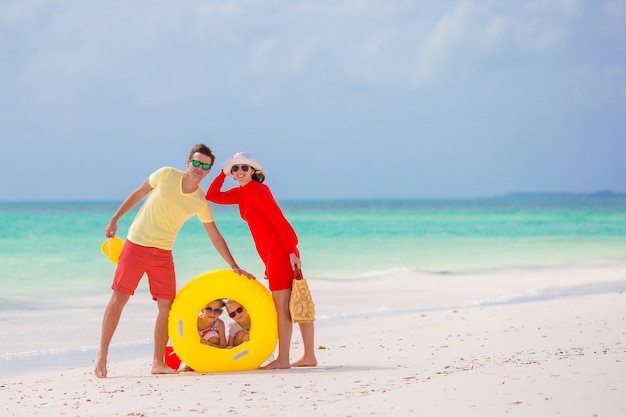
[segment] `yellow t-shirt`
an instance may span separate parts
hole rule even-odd
[[[213,212],[200,187],[190,194],[183,193],[182,188],[183,172],[173,168],[165,167],[156,171],[149,176],[149,182],[153,190],[149,193],[145,202],[139,210],[128,231],[127,240],[142,246],[155,247],[167,250],[171,250],[179,230],[186,220],[196,214],[202,223],[210,223],[214,221]]]

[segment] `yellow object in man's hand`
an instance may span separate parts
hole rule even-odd
[[[123,242],[120,238],[114,237],[115,238],[110,238],[101,245],[102,252],[113,264],[117,264],[123,247]]]

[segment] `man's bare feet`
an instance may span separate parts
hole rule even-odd
[[[99,378],[106,378],[107,376],[107,363],[106,358],[105,358],[100,355],[98,355],[94,371],[95,376]]]
[[[291,364],[291,367],[313,367],[317,366],[317,360],[315,356],[309,357],[305,357],[303,356],[302,358],[296,361]]]
[[[162,374],[174,374],[178,373],[178,371],[173,369],[164,363],[154,363],[151,370],[151,374],[155,375]]]
[[[289,369],[291,366],[289,362],[287,361],[280,361],[277,359],[258,369],[266,370],[279,369]]]

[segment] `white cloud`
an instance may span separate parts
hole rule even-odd
[[[231,88],[244,100],[247,93],[256,100],[280,96],[284,80],[342,78],[347,82],[405,86],[423,85],[444,80],[461,69],[470,75],[483,71],[490,61],[500,56],[513,54],[540,55],[568,39],[571,29],[568,18],[580,12],[581,4],[579,0],[530,0],[505,4],[496,0],[465,0],[434,3],[425,1],[330,0],[302,1],[289,3],[250,0],[218,1],[193,0],[174,7],[162,2],[139,2],[85,3],[73,8],[54,8],[45,2],[35,3],[37,8],[25,10],[22,2],[9,3],[2,9],[2,19],[35,29],[27,37],[18,32],[14,23],[9,30],[20,37],[18,44],[27,57],[17,71],[19,85],[34,90],[38,100],[49,102],[71,98],[72,89],[78,92],[94,88],[105,79],[127,84],[126,96],[139,102],[175,102],[202,89]],[[624,11],[624,2],[606,1],[603,9],[618,22]]]
[[[474,9],[471,2],[465,1],[461,1],[449,14],[445,14],[435,23],[432,29],[418,45],[416,53],[416,59],[415,80],[419,83],[425,83],[431,80],[446,62],[448,58],[467,33],[471,22]]]
[[[415,68],[413,73],[414,81],[420,84],[428,83],[442,76],[447,76],[461,66],[472,71],[481,71],[481,60],[502,54],[521,53],[531,57],[536,53],[540,54],[566,41],[571,34],[570,21],[579,13],[580,5],[578,0],[530,0],[525,3],[504,6],[499,1],[484,1],[462,0],[455,3],[447,10],[440,13],[436,20],[427,21],[415,50]]]
[[[247,0],[219,1],[193,0],[173,8],[162,2],[142,2],[82,3],[77,7],[53,8],[45,2],[37,3],[38,9],[24,11],[20,1],[4,7],[3,20],[17,20],[29,27],[35,26],[35,31],[21,40],[33,48],[21,74],[23,85],[37,84],[44,97],[57,98],[54,85],[98,82],[101,77],[113,76],[125,81],[142,79],[130,88],[147,89],[161,81],[161,87],[177,90],[159,95],[166,100],[175,100],[187,88],[192,90],[198,85],[243,85],[241,90],[261,88],[267,98],[272,86],[262,84],[274,77],[340,76],[349,81],[379,84],[425,84],[454,72],[460,63],[471,72],[480,67],[481,59],[509,50],[543,51],[557,44],[567,35],[563,16],[578,9],[580,2],[573,0],[530,0],[520,5],[506,5],[494,0],[466,0],[436,3],[404,0],[392,1],[367,0],[276,2]],[[197,79],[180,80],[177,74],[185,70]],[[614,9],[617,2],[607,2],[607,8]]]
[[[343,149],[376,148],[381,173],[413,168],[384,166],[401,146],[407,154],[413,152],[438,169],[459,172],[464,160],[475,160],[492,151],[494,160],[511,161],[508,143],[521,142],[538,154],[546,142],[566,143],[576,139],[583,150],[602,127],[611,155],[619,154],[626,90],[625,60],[623,52],[626,9],[624,0],[516,0],[305,0],[191,0],[175,2],[160,0],[65,1],[0,1],[0,119],[12,140],[26,142],[41,138],[68,158],[88,140],[108,140],[93,156],[126,157],[130,143],[159,155],[180,145],[174,141],[214,134],[224,153],[232,152],[233,141],[266,150],[268,159],[275,158],[277,167],[296,163],[283,155],[292,147],[304,148],[309,156],[319,150],[328,157],[325,163],[344,163],[334,157]],[[0,153],[9,172],[23,172],[12,159]],[[292,168],[317,170],[318,157]],[[307,193],[321,192],[318,178],[313,174]],[[465,152],[452,162],[447,150],[460,147]],[[528,160],[517,157],[514,162],[522,166]],[[384,179],[384,187],[398,185]],[[562,163],[555,152],[554,166]],[[335,179],[329,176],[328,186],[333,187]],[[293,179],[290,171],[282,179]]]

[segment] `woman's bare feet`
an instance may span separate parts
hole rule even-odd
[[[174,374],[178,373],[178,371],[173,369],[164,363],[154,363],[152,367],[151,374],[155,375],[162,374]]]
[[[277,359],[268,364],[260,368],[260,369],[264,370],[281,369],[289,369],[291,366],[289,362],[290,361],[284,361]]]
[[[313,367],[317,366],[317,360],[315,356],[303,356],[302,358],[298,360],[291,364],[291,367]]]

